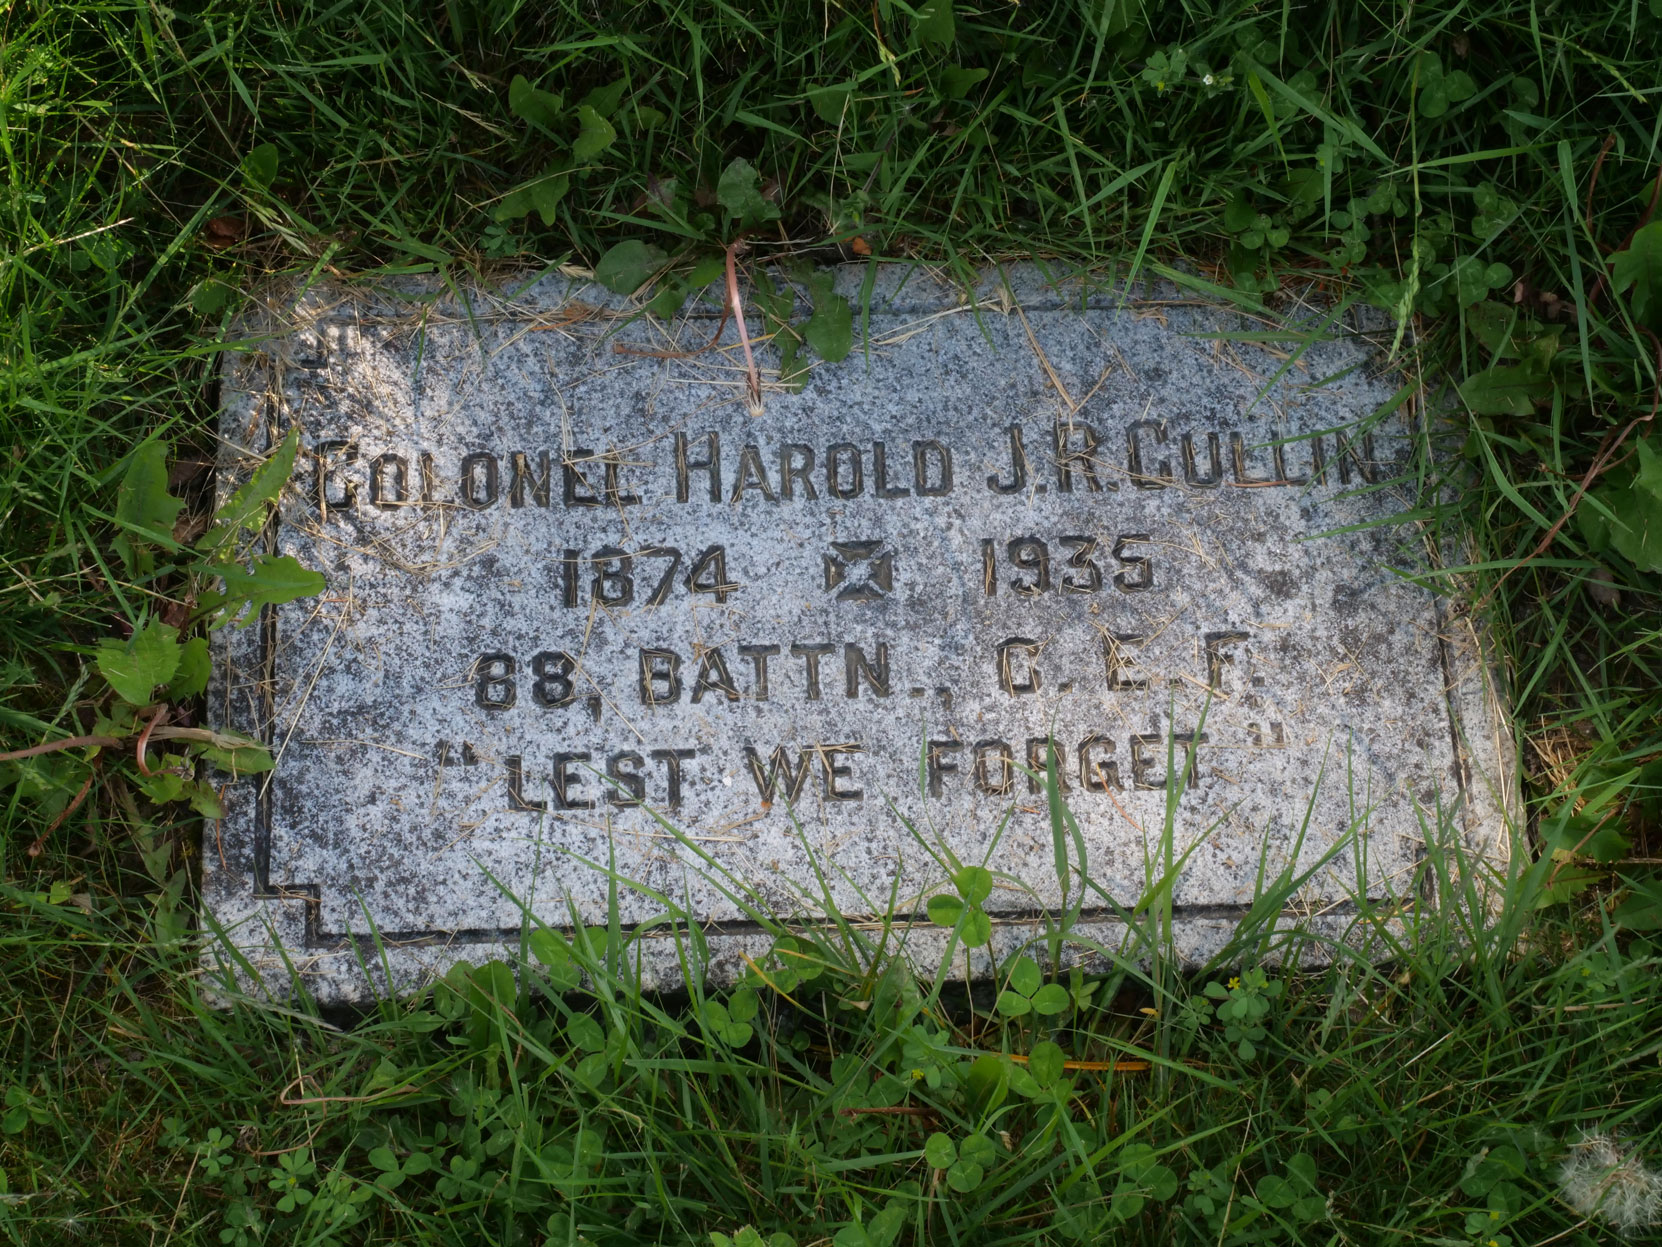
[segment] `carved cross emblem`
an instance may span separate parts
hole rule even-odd
[[[835,601],[866,602],[880,600],[892,591],[894,554],[883,541],[831,542],[832,552],[823,556],[826,590],[837,590]]]

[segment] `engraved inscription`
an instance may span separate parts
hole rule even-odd
[[[1166,843],[1186,863],[1170,888],[1174,915],[1243,912],[1261,877],[1302,878],[1312,911],[1336,912],[1363,869],[1408,896],[1433,812],[1456,806],[1443,623],[1388,519],[1415,506],[1412,415],[1358,344],[1309,337],[1265,347],[1272,330],[1181,299],[1133,311],[1096,292],[1077,299],[1034,277],[1020,315],[994,300],[919,299],[891,272],[860,315],[861,349],[782,383],[773,339],[750,337],[765,392],[759,414],[749,407],[733,321],[700,353],[715,324],[660,323],[598,289],[555,304],[540,293],[414,319],[320,304],[326,367],[294,368],[280,349],[252,351],[229,367],[226,482],[296,425],[302,450],[266,546],[325,572],[327,595],[271,608],[223,637],[232,682],[211,699],[235,730],[265,733],[281,763],[271,778],[233,784],[203,888],[226,930],[299,932],[323,975],[381,964],[366,919],[409,982],[441,972],[461,944],[514,945],[526,924],[619,923],[631,955],[660,959],[672,929],[707,922],[711,948],[747,928],[753,904],[864,917],[891,903],[921,912],[947,861],[983,862],[1002,883],[985,907],[1015,919],[1061,902],[1049,792],[1069,802],[1069,859],[1091,875],[1086,904],[1104,924],[1142,897]],[[1028,939],[1018,922],[999,922],[995,941]]]

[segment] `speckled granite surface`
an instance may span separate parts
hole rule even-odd
[[[1158,288],[1124,301],[1021,267],[985,282],[974,302],[918,272],[880,271],[862,317],[862,269],[837,274],[855,305],[856,351],[790,390],[769,373],[761,414],[749,411],[736,333],[688,359],[644,355],[707,342],[716,322],[706,310],[666,328],[576,277],[451,299],[327,287],[267,299],[249,329],[257,344],[225,369],[221,489],[295,423],[304,449],[270,540],[328,577],[325,596],[273,609],[255,627],[223,631],[214,721],[270,739],[281,760],[273,776],[234,784],[203,854],[213,973],[232,965],[243,987],[287,994],[291,963],[325,1001],[409,988],[459,959],[485,960],[517,945],[526,920],[604,922],[612,864],[626,928],[687,908],[709,929],[717,978],[765,946],[734,894],[809,922],[825,909],[810,852],[843,914],[920,911],[953,857],[994,871],[995,952],[1033,936],[1035,914],[1060,900],[1050,825],[1038,779],[1051,737],[1094,885],[1082,922],[1100,940],[1118,938],[1106,896],[1130,906],[1159,878],[1168,849],[1186,859],[1173,895],[1179,949],[1202,958],[1225,938],[1265,870],[1311,869],[1287,920],[1342,934],[1354,894],[1432,903],[1419,867],[1439,816],[1491,860],[1502,850],[1510,748],[1470,626],[1401,574],[1424,566],[1425,536],[1387,521],[1414,501],[1405,466],[1417,428],[1375,341],[1351,323],[1308,308],[1274,326]],[[649,975],[667,984],[682,973],[669,925],[643,938]],[[927,962],[940,933],[917,930],[916,954]]]

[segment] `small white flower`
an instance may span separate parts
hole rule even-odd
[[[1204,75],[1202,80],[1204,85],[1209,86],[1213,85],[1214,81],[1214,76],[1209,73]]]
[[[1571,1147],[1559,1167],[1557,1174],[1562,1200],[1585,1218],[1599,1216],[1624,1235],[1646,1226],[1662,1224],[1662,1175],[1646,1166],[1632,1145],[1612,1134],[1588,1131]]]

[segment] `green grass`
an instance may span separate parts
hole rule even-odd
[[[763,981],[710,1010],[634,991],[610,947],[576,948],[591,985],[569,995],[495,979],[345,1019],[204,1004],[181,927],[197,823],[136,793],[130,770],[66,753],[0,768],[0,1229],[15,1242],[387,1242],[698,1241],[748,1225],[806,1242],[1206,1241],[1593,1243],[1609,1233],[1555,1200],[1553,1166],[1583,1127],[1601,1122],[1662,1157],[1656,953],[1633,929],[1655,921],[1662,702],[1657,600],[1662,494],[1648,486],[1662,275],[1640,233],[1659,165],[1656,3],[1028,4],[400,4],[180,5],[65,0],[0,8],[0,750],[95,730],[109,703],[90,654],[146,618],[185,619],[190,576],[124,555],[116,485],[135,446],[155,434],[177,446],[174,490],[203,510],[216,363],[242,288],[277,273],[468,275],[481,268],[595,263],[620,241],[649,241],[682,266],[721,253],[737,227],[720,205],[722,173],[740,156],[756,169],[779,216],[753,206],[744,265],[871,255],[953,267],[1030,254],[1206,283],[1274,309],[1283,286],[1310,281],[1413,320],[1403,360],[1462,438],[1452,499],[1429,517],[1473,534],[1468,578],[1449,588],[1490,615],[1511,670],[1538,840],[1579,857],[1514,879],[1505,924],[1473,936],[1462,905],[1393,960],[1260,984],[1255,932],[1201,977],[1128,962],[1059,1015],[999,1017],[986,999],[873,969],[846,946],[813,953],[829,967],[784,997]],[[1029,1085],[1002,1054],[1052,1060],[1051,1041],[1075,1062],[1148,1061],[1149,1069],[1075,1067]],[[984,1176],[964,1191],[925,1154],[935,1131]],[[1221,1004],[1265,1031],[1249,1058],[1201,1006]]]

